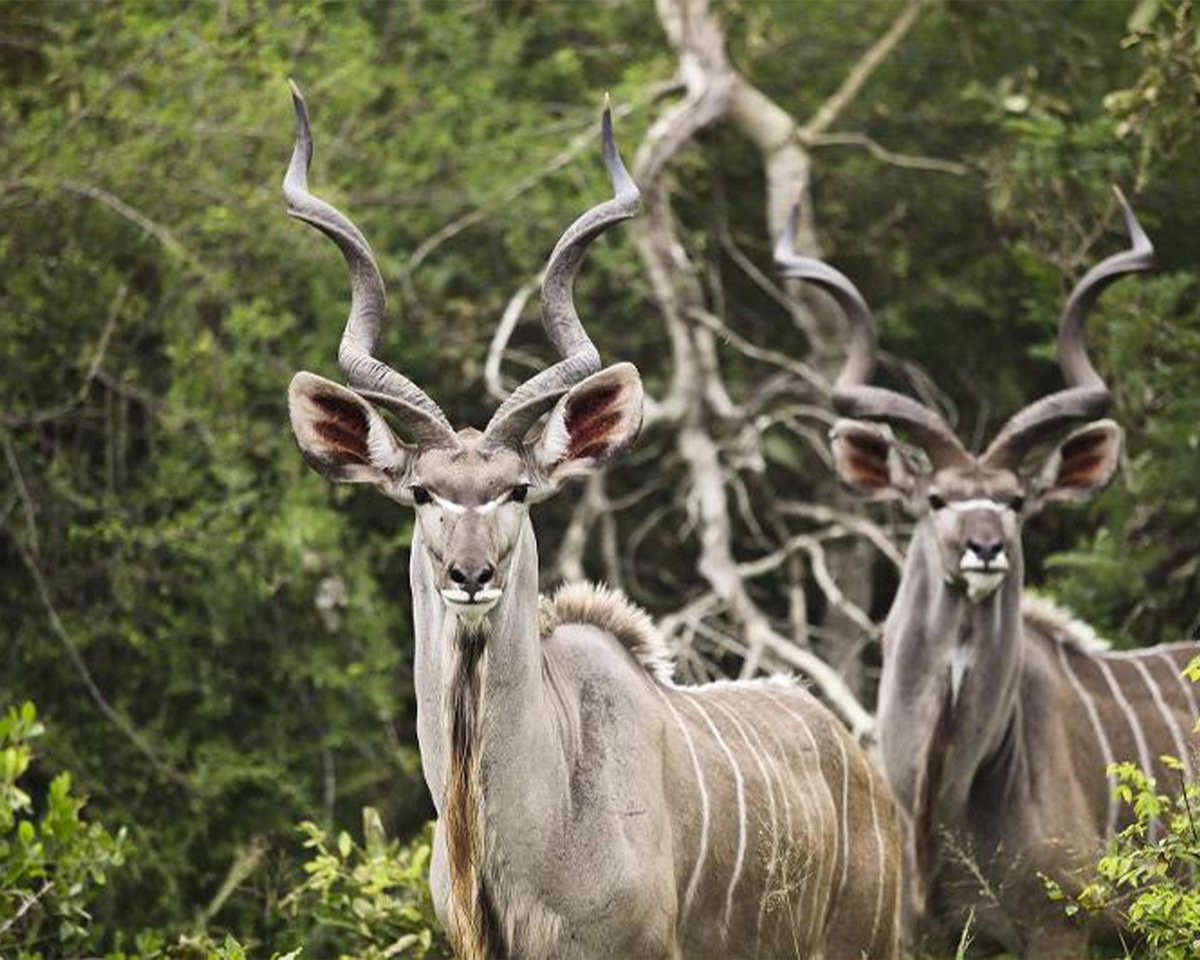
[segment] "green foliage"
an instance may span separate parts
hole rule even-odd
[[[89,940],[91,917],[88,907],[113,870],[121,866],[129,847],[124,828],[112,834],[99,823],[86,821],[80,816],[87,800],[73,792],[70,773],[59,773],[36,798],[28,792],[35,742],[46,733],[31,702],[9,709],[0,720],[0,957],[16,953],[25,958],[56,955],[69,946],[79,946]]]
[[[1131,762],[1110,765],[1109,772],[1117,777],[1116,795],[1133,810],[1135,820],[1112,839],[1096,866],[1095,877],[1073,893],[1067,893],[1059,884],[1046,879],[1051,898],[1063,901],[1068,916],[1082,912],[1103,913],[1116,917],[1124,928],[1145,944],[1146,956],[1154,960],[1186,960],[1195,956],[1196,945],[1200,940],[1200,893],[1188,872],[1200,865],[1200,836],[1197,819],[1200,814],[1200,785],[1184,781],[1182,763],[1172,757],[1161,757],[1162,762],[1180,776],[1179,788],[1171,793],[1160,792],[1155,780]],[[1161,836],[1151,840],[1151,822],[1162,824]]]
[[[1200,784],[1185,778],[1185,766],[1179,758],[1164,755],[1158,759],[1178,780],[1164,793],[1154,777],[1131,762],[1113,763],[1107,772],[1116,777],[1115,796],[1134,813],[1132,822],[1113,838],[1098,861],[1094,876],[1070,893],[1051,878],[1043,878],[1051,898],[1062,902],[1067,915],[1105,913],[1145,944],[1148,960],[1185,960],[1195,957],[1200,938],[1200,890],[1194,882],[1195,871],[1200,865]],[[1194,683],[1200,682],[1200,657],[1194,658],[1182,672]],[[1155,839],[1152,827],[1160,832]]]
[[[343,830],[334,838],[311,820],[299,826],[310,858],[304,865],[305,881],[282,900],[282,911],[299,926],[307,929],[306,939],[310,948],[326,942],[337,947],[338,955],[346,960],[381,960],[392,957],[451,957],[451,951],[438,926],[428,888],[428,870],[433,834],[432,823],[407,845],[387,837],[377,811],[368,807],[362,813],[364,842],[360,844]]]

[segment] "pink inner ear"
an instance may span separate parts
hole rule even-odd
[[[369,465],[370,459],[368,444],[369,424],[365,411],[354,403],[332,395],[317,395],[310,398],[322,417],[313,420],[312,429],[330,448],[329,454],[338,459]]]
[[[1074,487],[1089,487],[1097,481],[1096,471],[1105,461],[1109,438],[1102,434],[1086,434],[1071,440],[1064,444],[1061,452],[1062,460],[1057,479],[1057,486]]]
[[[850,452],[847,463],[847,471],[856,483],[862,486],[882,488],[888,486],[890,477],[885,464],[881,464],[877,459],[860,455],[855,452]]]
[[[887,488],[890,484],[891,478],[887,463],[889,448],[888,444],[882,440],[866,434],[840,437],[842,449],[839,466],[844,477],[855,485],[870,488]]]
[[[595,389],[573,400],[568,407],[565,423],[570,443],[565,459],[572,460],[601,456],[614,444],[624,419],[620,410],[613,408],[621,393],[622,388],[619,384]]]

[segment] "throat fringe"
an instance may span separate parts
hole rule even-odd
[[[488,624],[484,622],[460,626],[452,644],[455,660],[448,699],[450,744],[449,761],[444,807],[451,888],[451,931],[457,954],[465,960],[490,960],[507,957],[507,952],[493,899],[481,870],[484,855],[482,813],[479,786],[480,690],[488,638]]]

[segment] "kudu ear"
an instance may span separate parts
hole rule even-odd
[[[586,475],[602,467],[620,456],[634,440],[641,427],[644,395],[639,372],[631,363],[619,363],[593,374],[576,385],[561,398],[552,410],[541,434],[532,444],[533,459],[544,473],[552,490],[569,477]]]
[[[398,439],[378,411],[367,401],[344,386],[310,373],[302,372],[294,376],[289,387],[288,404],[292,428],[305,459],[323,476],[337,482],[387,484],[404,470],[411,450]]]
[[[835,469],[840,479],[857,493],[878,500],[908,497],[914,489],[916,478],[914,455],[902,447],[888,426],[867,421],[840,419],[835,424],[830,433]]]
[[[1070,434],[1059,446],[1052,451],[1034,477],[1033,492],[1041,501],[1084,501],[1107,486],[1117,470],[1122,442],[1122,431],[1118,424],[1108,418],[1087,425]]]

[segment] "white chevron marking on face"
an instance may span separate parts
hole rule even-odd
[[[988,498],[975,498],[959,501],[951,501],[946,504],[948,508],[957,512],[966,512],[978,510],[988,510],[1000,512],[1012,509],[1011,505]]]
[[[450,514],[459,515],[469,512],[486,515],[491,513],[510,499],[507,494],[473,507],[465,506],[431,492],[430,496],[437,505]]]

